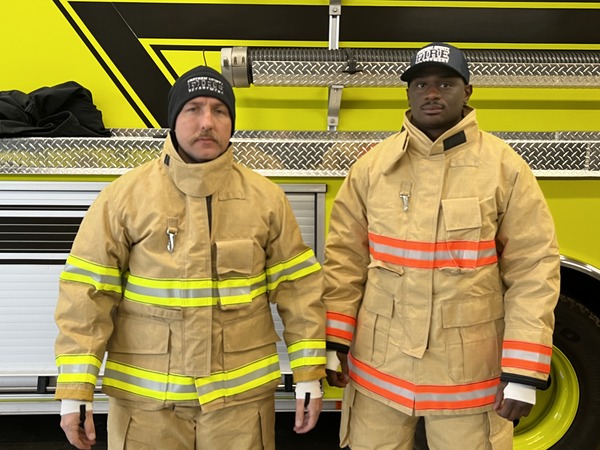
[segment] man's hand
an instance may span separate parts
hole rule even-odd
[[[322,398],[309,398],[308,403],[305,407],[305,399],[296,399],[296,410],[294,431],[299,434],[306,433],[314,428],[318,420],[318,418],[322,409]]]
[[[510,421],[514,421],[526,416],[531,412],[533,405],[529,403],[517,400],[504,398],[504,389],[508,383],[505,382],[501,382],[496,393],[493,409],[502,417]]]
[[[340,362],[341,368],[341,372],[336,371],[332,370],[326,370],[327,376],[327,380],[330,386],[336,387],[343,388],[348,384],[349,378],[349,371],[347,359],[347,354],[341,352],[337,352],[337,356]]]
[[[80,417],[79,413],[73,413],[62,415],[60,425],[64,432],[69,442],[78,449],[83,450],[91,450],[92,446],[96,444],[96,439],[95,426],[93,418],[93,411],[89,410],[86,413],[86,417],[82,427],[80,427]]]

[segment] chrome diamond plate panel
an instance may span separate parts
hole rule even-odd
[[[367,66],[363,66],[362,71],[354,74],[344,73],[347,63],[339,62],[311,62],[259,61],[252,64],[253,83],[258,86],[263,85],[290,86],[326,86],[338,84],[348,87],[391,87],[403,85],[398,76],[408,67],[408,63],[371,63]]]
[[[119,175],[132,168],[156,158],[160,153],[167,129],[112,129],[113,136],[108,138],[30,138],[0,139],[0,174],[105,175]],[[232,140],[236,148],[235,157],[241,163],[265,175],[287,177],[297,176],[310,177],[345,176],[352,163],[374,145],[392,133],[382,132],[294,132],[238,131]],[[509,143],[529,164],[539,177],[600,177],[600,132],[514,133],[503,132],[495,134]]]
[[[410,57],[414,50],[400,49],[346,49],[338,50],[316,49],[285,49],[249,48],[247,62],[250,68],[249,76],[254,85],[299,86],[321,86],[342,85],[348,87],[381,87],[406,86],[398,77],[409,65]],[[465,50],[472,74],[472,83],[477,86],[520,87],[600,87],[600,51],[530,51],[508,50]],[[251,83],[240,83],[240,86],[247,86]]]
[[[259,61],[252,64],[253,85],[288,86],[327,86],[337,84],[347,87],[392,87],[407,86],[400,79],[400,74],[408,67],[408,63],[370,63],[364,65],[362,71],[354,74],[344,73],[346,63]],[[561,65],[551,64],[534,66],[523,64],[511,64],[471,63],[471,84],[480,87],[561,87],[565,88],[600,87],[600,65]]]

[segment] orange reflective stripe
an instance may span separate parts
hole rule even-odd
[[[326,334],[329,336],[334,336],[349,340],[352,340],[356,324],[356,319],[353,317],[333,312],[327,312],[327,317]]]
[[[416,386],[417,394],[417,400],[415,406],[415,410],[441,410],[473,408],[488,405],[494,402],[497,390],[500,380],[497,378],[480,382],[462,385],[442,386],[420,385]]]
[[[510,341],[506,340],[503,344],[501,367],[510,367],[534,371],[546,374],[550,374],[550,370],[552,351],[552,347],[541,344],[521,341]]]
[[[402,240],[369,233],[370,254],[376,259],[394,264],[417,268],[431,269],[445,267],[456,267],[473,268],[496,263],[498,258],[494,240],[480,241],[442,241],[434,243]]]
[[[350,371],[350,376],[354,382],[376,394],[409,408],[419,411],[430,410],[457,410],[484,406],[493,404],[500,379],[496,378],[480,382],[458,385],[420,385],[412,383],[379,371],[358,360],[350,353],[348,359]]]
[[[414,408],[415,385],[411,383],[376,370],[356,359],[349,352],[348,356],[349,374],[351,378],[360,385],[373,392],[383,397],[410,408]]]

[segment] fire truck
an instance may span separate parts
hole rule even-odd
[[[470,104],[477,109],[480,127],[506,140],[532,167],[554,217],[561,251],[561,293],[557,308],[550,387],[540,392],[532,413],[515,425],[515,449],[600,449],[600,101],[600,2],[511,1],[287,0],[269,1],[231,0],[219,1],[177,0],[5,0],[0,34],[3,61],[0,73],[0,94],[17,91],[25,93],[74,81],[90,91],[110,137],[53,136],[2,136],[0,145],[0,414],[56,414],[60,406],[52,397],[56,379],[53,346],[56,330],[53,317],[59,275],[83,215],[100,190],[121,174],[159,155],[166,132],[167,92],[178,75],[201,63],[221,71],[234,85],[237,102],[236,160],[277,182],[287,194],[305,238],[322,262],[331,204],[351,164],[371,147],[400,128],[407,105],[405,86],[399,78],[415,50],[430,42],[443,41],[462,47],[469,61],[474,89]],[[293,410],[293,384],[283,343],[280,350],[282,380],[276,402],[278,411]],[[339,411],[342,391],[325,385],[325,411]],[[98,388],[95,410],[106,412],[106,399]],[[281,324],[274,309],[274,319],[281,332]]]

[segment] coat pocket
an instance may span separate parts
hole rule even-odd
[[[482,215],[478,197],[471,197],[469,198],[464,198],[442,199],[442,205],[445,233],[441,238],[441,250],[444,254],[443,258],[448,261],[448,267],[457,267],[461,269],[470,269],[476,267],[477,263],[477,255],[473,255],[473,249],[477,249],[479,244],[482,228]]]
[[[169,324],[159,319],[148,317],[139,317],[126,314],[119,314],[115,320],[114,332],[108,343],[107,350],[113,352],[129,354],[150,355],[167,354],[168,350],[170,333]]]
[[[442,321],[447,338],[448,373],[455,382],[462,383],[489,379],[500,375],[501,342],[504,328],[504,312],[502,296],[497,294],[475,298],[460,300],[445,301],[442,307]]]
[[[372,267],[369,271],[368,278],[363,299],[363,303],[359,313],[354,347],[353,351],[358,359],[370,362],[371,366],[378,367],[385,362],[392,318],[394,313],[394,300],[400,292],[402,283],[402,269],[397,272],[381,267]]]
[[[481,212],[478,198],[474,197],[464,198],[442,199],[442,206],[444,217],[444,222],[448,240],[478,240],[482,224]]]
[[[279,338],[275,330],[273,319],[270,309],[265,301],[265,307],[249,315],[226,321],[223,324],[222,336],[223,340],[223,370],[229,374],[233,383],[240,383],[238,392],[235,392],[235,399],[250,398],[275,388],[281,381],[279,363],[276,344]]]
[[[278,333],[276,333],[272,315],[268,306],[257,311],[253,314],[225,321],[223,325],[223,340],[224,352],[229,353],[240,353],[275,344],[279,339]]]
[[[237,240],[220,241],[216,242],[216,267],[218,279],[219,304],[222,309],[237,309],[248,306],[252,301],[251,291],[252,291],[251,279],[253,264],[253,241],[250,239],[235,239]]]
[[[253,241],[250,239],[234,239],[236,240],[220,241],[216,242],[217,255],[216,256],[216,266],[219,277],[221,279],[239,276],[248,276],[252,274],[253,256]]]

